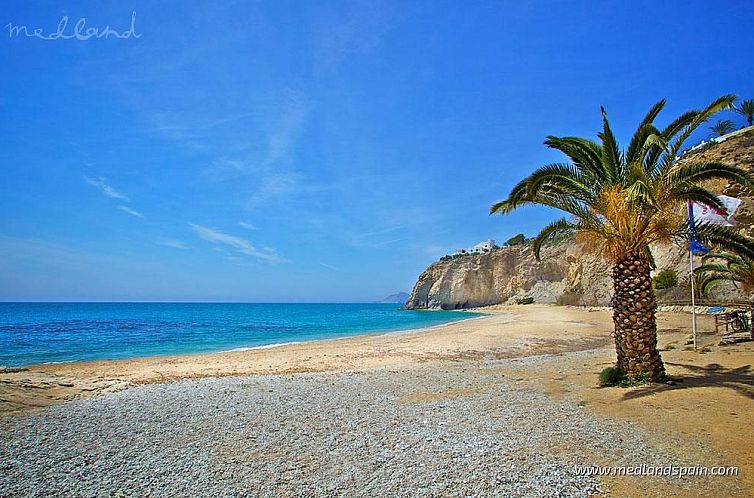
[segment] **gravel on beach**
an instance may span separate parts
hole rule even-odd
[[[331,495],[388,496],[441,495],[464,496],[587,496],[600,490],[597,479],[576,474],[576,465],[602,465],[594,455],[608,459],[612,465],[635,465],[645,462],[673,463],[673,459],[650,444],[653,438],[629,423],[596,417],[566,398],[561,400],[521,387],[495,367],[536,358],[423,365],[411,368],[206,379],[140,386],[98,397],[69,402],[25,415],[0,419],[0,496],[160,496]]]

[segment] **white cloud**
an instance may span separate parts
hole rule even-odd
[[[287,261],[278,255],[276,251],[272,248],[266,247],[258,249],[252,244],[248,240],[228,234],[216,229],[195,224],[190,223],[191,228],[200,238],[216,244],[220,244],[231,247],[239,253],[249,256],[268,263],[278,263]]]
[[[123,205],[119,205],[118,208],[119,209],[124,212],[131,215],[136,217],[143,218],[143,214],[127,206]]]
[[[105,178],[101,177],[94,179],[85,176],[84,179],[86,183],[100,190],[102,194],[110,198],[126,201],[128,201],[127,197],[116,190],[111,186],[107,182]]]
[[[249,230],[256,230],[256,226],[251,223],[243,221],[239,221],[238,223],[241,227],[246,229]]]
[[[161,239],[157,241],[157,244],[168,247],[179,249],[187,249],[188,245],[184,242],[176,239]]]
[[[104,177],[91,178],[85,176],[84,179],[87,184],[96,188],[104,195],[109,198],[126,202],[130,201],[128,197],[118,191],[109,184]],[[118,209],[132,216],[141,218],[145,217],[142,213],[124,204],[118,204]]]

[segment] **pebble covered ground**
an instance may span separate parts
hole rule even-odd
[[[524,389],[494,369],[497,364],[525,359],[426,365],[396,370],[380,369],[361,371],[205,379],[144,386],[50,407],[30,414],[0,419],[0,496],[185,496],[306,495],[413,496],[417,495],[488,496],[587,496],[600,490],[596,478],[577,475],[574,466],[595,464],[594,455],[606,456],[614,465],[634,465],[644,462],[674,462],[650,444],[652,438],[629,423],[598,418],[571,401],[554,399],[540,392]]]

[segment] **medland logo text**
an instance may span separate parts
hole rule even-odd
[[[45,32],[44,28],[39,27],[31,28],[25,25],[18,25],[11,22],[3,26],[8,29],[9,37],[21,37],[34,38],[48,41],[61,40],[71,40],[86,41],[92,39],[108,39],[112,37],[120,39],[139,38],[143,35],[136,32],[136,12],[132,11],[130,26],[128,29],[121,31],[114,29],[107,25],[103,28],[91,26],[87,27],[87,19],[84,17],[80,18],[76,23],[69,28],[69,16],[63,16],[60,20],[55,31]]]

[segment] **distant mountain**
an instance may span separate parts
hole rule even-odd
[[[400,292],[395,294],[392,294],[379,301],[379,303],[386,303],[405,304],[408,299],[409,299],[410,295],[404,292]]]

